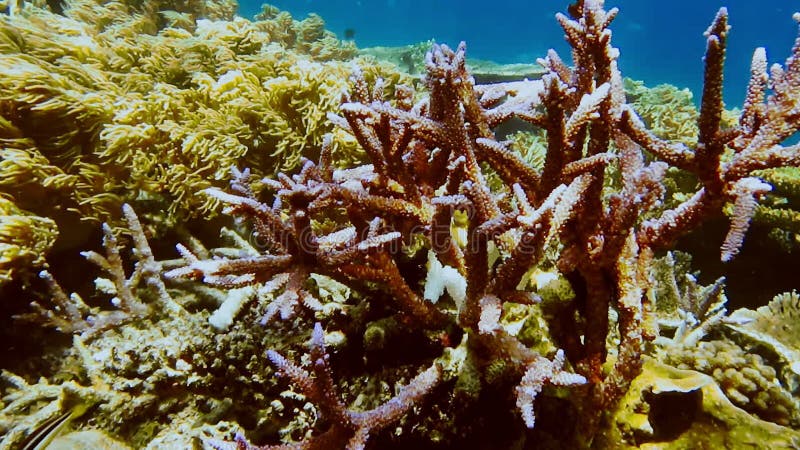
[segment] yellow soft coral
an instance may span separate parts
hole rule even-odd
[[[55,14],[28,3],[14,16],[0,16],[0,129],[0,192],[21,208],[39,216],[61,219],[70,212],[85,221],[118,224],[121,204],[132,203],[142,215],[148,234],[158,234],[191,217],[213,214],[216,200],[196,194],[206,188],[227,186],[230,166],[249,167],[258,177],[296,168],[302,156],[317,157],[325,133],[333,133],[332,147],[338,161],[350,163],[363,157],[352,136],[335,131],[325,115],[337,110],[354,64],[358,65],[370,82],[383,77],[387,96],[392,95],[395,85],[412,81],[393,67],[368,58],[343,61],[356,55],[353,45],[336,40],[317,16],[299,22],[278,11],[254,22],[235,16],[229,0],[131,3],[123,1],[71,0],[65,3],[63,14]]]
[[[57,228],[53,220],[27,213],[20,209],[10,200],[0,197],[0,286],[14,278],[19,271],[27,271],[44,265],[46,252],[52,247],[58,235]]]
[[[662,138],[684,143],[689,146],[696,146],[696,138],[698,131],[696,123],[699,113],[693,102],[692,92],[688,89],[679,89],[673,85],[663,84],[651,88],[645,87],[644,82],[626,79],[625,84],[626,93],[637,112],[654,134]]]
[[[98,49],[98,41],[107,47],[92,57],[95,67],[75,67],[64,62],[73,55],[62,37],[52,37],[60,44],[46,50],[47,31],[38,26],[48,14],[40,10],[30,14],[24,28],[21,16],[5,27],[6,45],[0,45],[7,54],[0,61],[12,75],[5,80],[6,100],[18,109],[47,113],[47,123],[60,124],[54,117],[83,121],[91,131],[101,128],[98,141],[86,143],[95,150],[88,158],[70,153],[66,159],[80,158],[82,162],[99,156],[102,163],[131,168],[124,189],[152,189],[171,196],[170,212],[194,209],[194,204],[182,205],[179,201],[198,202],[190,196],[214,182],[224,181],[228,169],[250,150],[258,153],[251,158],[262,164],[249,164],[256,168],[268,166],[266,172],[295,167],[303,150],[320,145],[322,135],[330,130],[324,115],[337,107],[351,67],[343,62],[321,63],[309,61],[272,41],[267,25],[238,18],[231,21],[198,20],[194,32],[167,28],[156,36],[140,36],[135,44],[127,39],[107,40],[121,19],[110,20],[112,13],[127,9],[114,2],[104,12],[91,2],[72,2],[66,15],[106,24],[102,37],[88,37],[83,48]],[[90,35],[89,27],[68,18],[54,18],[59,30],[77,30],[64,35]],[[75,147],[73,130],[49,137],[59,149]],[[297,33],[310,39],[318,39],[320,22],[312,21],[305,33],[303,21],[295,24]],[[25,50],[39,57],[22,56],[20,47],[12,44],[22,40],[34,42],[41,52]],[[366,72],[385,72],[390,84],[401,78],[384,67]],[[84,204],[96,204],[88,195],[83,195]],[[59,65],[45,65],[49,60],[59,60]],[[100,71],[96,66],[104,66],[111,70]],[[210,205],[204,200],[202,212]],[[104,109],[92,111],[94,105]]]

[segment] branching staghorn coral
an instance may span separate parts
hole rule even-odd
[[[178,310],[160,277],[161,267],[155,260],[138,219],[130,206],[126,204],[123,208],[131,236],[135,244],[135,254],[137,261],[130,276],[126,275],[117,239],[109,226],[105,223],[103,228],[104,238],[105,256],[92,251],[82,253],[85,257],[103,271],[109,278],[99,278],[96,282],[98,289],[112,295],[111,304],[120,309],[112,311],[91,311],[78,294],[67,295],[48,271],[40,271],[40,276],[47,284],[52,297],[53,308],[49,309],[36,301],[31,304],[35,312],[18,317],[22,319],[36,321],[55,328],[64,333],[79,333],[86,337],[118,326],[122,323],[143,317],[149,313],[148,305],[142,303],[143,291],[148,287],[154,290],[162,308]]]
[[[229,212],[251,219],[258,237],[264,242],[267,255],[237,259],[200,260],[183,250],[188,266],[168,272],[167,277],[200,278],[211,284],[234,286],[269,280],[286,284],[286,291],[267,307],[267,311],[287,311],[281,303],[290,300],[312,306],[300,283],[313,271],[370,291],[386,292],[393,301],[402,321],[415,327],[438,329],[455,319],[480,333],[474,345],[491,349],[493,340],[501,347],[493,352],[507,352],[518,374],[548,360],[525,348],[494,323],[491,302],[499,306],[499,298],[483,293],[490,290],[519,301],[532,301],[523,293],[513,292],[523,273],[508,273],[518,281],[502,280],[504,284],[488,286],[488,273],[473,272],[456,310],[447,314],[428,301],[406,280],[395,258],[399,242],[420,233],[437,241],[432,249],[438,258],[459,269],[453,276],[464,277],[468,259],[488,262],[488,239],[479,236],[476,223],[469,224],[470,244],[461,250],[450,238],[450,223],[454,211],[468,209],[488,221],[501,211],[480,173],[474,145],[475,139],[489,146],[489,119],[477,97],[466,96],[473,88],[465,69],[463,48],[456,51],[436,46],[428,61],[431,98],[416,105],[398,101],[399,109],[382,100],[380,82],[371,91],[361,73],[356,71],[351,100],[342,106],[342,115],[330,118],[351,131],[370,157],[371,165],[343,170],[332,169],[330,147],[324,146],[319,165],[307,161],[298,175],[290,177],[281,174],[271,185],[277,192],[273,207],[256,201],[243,173],[237,173],[232,185],[238,196],[211,190],[209,194],[230,205]],[[498,87],[514,98],[490,111],[500,115],[510,115],[510,107],[535,104],[534,84]],[[345,210],[347,222],[327,235],[316,235],[311,221],[334,208]],[[484,156],[488,163],[509,162],[515,164],[502,170],[507,175],[521,171],[534,176],[512,153],[491,147]],[[537,211],[544,221],[554,209],[567,218],[571,211],[556,207],[553,199]],[[469,140],[462,134],[467,120],[476,121]],[[442,151],[431,161],[426,154],[432,146]],[[443,194],[436,194],[434,186],[448,186]],[[382,231],[390,223],[395,231]],[[294,270],[279,279],[288,267]],[[530,218],[532,226],[541,219]],[[486,99],[498,92],[486,92]],[[568,191],[565,187],[556,196]]]
[[[799,127],[790,109],[798,100],[794,86],[800,74],[800,44],[796,45],[785,69],[773,69],[775,94],[764,104],[760,52],[756,52],[752,82],[739,127],[721,131],[721,71],[727,27],[727,13],[723,8],[707,32],[706,81],[698,124],[697,149],[661,140],[648,131],[625,100],[617,64],[619,52],[611,46],[608,27],[618,10],[604,11],[602,2],[586,0],[571,7],[572,17],[557,16],[573,49],[574,68],[569,68],[553,50],[541,63],[548,69],[541,81],[475,86],[464,65],[464,49],[436,45],[426,58],[428,97],[413,105],[411,94],[399,89],[397,107],[383,101],[380,83],[371,90],[357,71],[350,96],[330,120],[353,134],[372,164],[335,172],[329,152],[323,151],[318,165],[307,161],[299,174],[269,182],[277,192],[272,207],[258,200],[239,180],[233,183],[237,196],[210,190],[210,195],[230,205],[229,212],[253,219],[258,237],[267,238],[266,254],[253,258],[203,261],[186,252],[187,266],[168,275],[236,285],[269,280],[289,267],[319,271],[342,282],[388,293],[401,320],[416,327],[439,329],[453,323],[465,331],[483,369],[493,360],[502,360],[522,381],[518,403],[529,426],[533,426],[533,399],[544,384],[588,384],[575,396],[583,401],[583,436],[592,436],[602,420],[595,412],[612,406],[639,372],[643,341],[654,337],[643,323],[643,300],[650,286],[648,271],[653,253],[721,211],[724,201],[734,202],[731,232],[721,248],[724,261],[736,255],[758,198],[769,186],[749,174],[758,169],[795,164],[800,156],[797,146],[777,146]],[[516,289],[527,270],[543,262],[544,248],[552,240],[559,243],[555,264],[570,282],[575,298],[559,306],[549,321],[557,344],[565,350],[552,362],[528,348],[496,324],[505,304],[533,302],[537,297]],[[418,289],[404,279],[396,263],[401,254],[393,243],[409,244],[421,235],[438,262],[437,276],[453,277],[444,286],[466,285],[466,290],[448,289],[451,307],[423,302]],[[491,128],[514,115],[546,131],[547,151],[542,170],[534,169],[495,138]],[[665,212],[658,209],[664,195],[663,176],[670,165],[697,175],[703,186],[692,198]],[[310,232],[321,212],[343,211],[339,227],[329,236]],[[451,227],[455,211],[467,211],[466,237],[463,244],[453,238]],[[503,192],[493,191],[486,182],[481,163],[495,171],[505,186]],[[617,170],[621,181],[615,193],[604,191],[607,166]],[[566,358],[579,374],[560,375],[561,364]],[[726,143],[738,152],[729,162],[721,159]],[[295,282],[291,298],[306,304]],[[616,326],[617,344],[608,341],[610,325]],[[609,323],[609,310],[616,311],[616,323]],[[334,236],[336,254],[326,249]],[[643,149],[657,158],[646,163]],[[331,255],[349,255],[346,260],[331,259]],[[607,361],[611,344],[616,359]]]
[[[363,450],[370,435],[390,425],[404,415],[422,399],[439,382],[441,370],[436,364],[423,371],[408,384],[400,389],[396,396],[376,408],[364,412],[348,410],[338,397],[328,362],[329,356],[325,350],[323,331],[318,322],[313,329],[310,350],[313,376],[275,351],[268,351],[267,355],[283,376],[290,378],[301,390],[307,398],[320,406],[323,416],[329,420],[331,425],[328,431],[299,445],[269,446],[251,446],[242,435],[237,435],[237,448],[249,450],[266,449],[290,449],[294,448],[315,449],[344,448],[351,450]],[[225,443],[211,443],[215,448],[222,449]]]
[[[723,7],[707,31],[707,48],[705,62],[705,80],[698,127],[698,143],[693,151],[684,145],[665,142],[646,131],[636,116],[628,112],[623,113],[622,128],[632,139],[659,158],[696,175],[702,186],[691,198],[665,213],[661,219],[649,221],[645,226],[645,242],[655,244],[672,241],[682,229],[694,226],[711,213],[720,210],[725,201],[730,201],[733,205],[730,230],[722,246],[721,260],[728,261],[737,254],[757,205],[757,198],[773,188],[755,176],[756,171],[766,169],[800,164],[800,147],[779,145],[800,128],[800,123],[793,112],[800,100],[797,88],[800,83],[800,38],[796,43],[784,66],[773,65],[768,75],[766,53],[762,47],[755,51],[752,62],[750,82],[738,126],[728,129],[722,129],[722,69],[725,53],[725,44],[728,31],[727,10]],[[722,157],[727,145],[735,151],[730,161],[724,161]],[[772,89],[772,94],[764,101],[767,85]],[[793,17],[800,22],[800,13]]]
[[[336,136],[323,138],[318,160],[303,159],[297,174],[258,179],[266,171],[234,169],[230,191],[204,186],[205,196],[195,201],[226,204],[226,212],[250,224],[256,245],[215,255],[181,246],[183,265],[166,273],[168,280],[200,280],[217,288],[257,287],[255,306],[229,312],[246,316],[237,323],[214,326],[229,333],[208,337],[202,322],[180,319],[185,310],[160,304],[165,320],[145,323],[145,333],[124,325],[100,335],[109,339],[92,348],[79,335],[75,345],[98,384],[120,390],[141,403],[126,405],[121,421],[151,411],[158,394],[170,400],[165,407],[192,410],[182,399],[266,389],[261,366],[268,360],[301,390],[299,401],[322,411],[323,420],[303,427],[297,440],[276,448],[325,447],[331,440],[352,449],[391,439],[409,430],[399,423],[412,408],[433,403],[433,420],[467,414],[495,401],[519,410],[519,426],[511,434],[518,445],[546,427],[557,407],[557,426],[568,432],[561,445],[572,448],[589,445],[610,424],[605,420],[640,372],[646,341],[657,336],[647,325],[654,288],[650,273],[654,253],[714,215],[720,215],[724,201],[734,202],[734,227],[744,234],[750,210],[763,187],[750,171],[795,163],[797,148],[779,145],[796,123],[788,106],[797,90],[779,85],[759,116],[758,94],[734,131],[720,133],[716,103],[726,16],[720,13],[709,33],[707,85],[695,150],[656,138],[635,118],[635,108],[626,105],[609,27],[617,9],[605,11],[601,0],[582,0],[558,17],[572,46],[574,67],[568,67],[554,51],[541,61],[548,72],[541,80],[476,86],[465,65],[465,49],[435,45],[426,58],[425,93],[389,84],[355,67],[350,90],[336,114],[325,114],[327,127],[359,144],[367,163],[337,168]],[[370,358],[393,360],[392,333],[426,339],[425,352],[404,342],[403,356],[416,376],[393,399],[373,409],[354,407],[331,370],[339,357],[350,372],[362,369]],[[169,102],[170,94],[184,93],[183,83],[203,85],[203,93],[186,93],[195,103],[221,105],[245,95],[261,70],[215,69],[214,76],[186,78],[179,68],[163,75],[178,84],[135,79],[158,90],[158,107],[166,105],[167,116],[181,109]],[[513,116],[542,129],[547,151],[540,165],[531,165],[507,143],[496,140],[493,128]],[[319,317],[320,302],[310,280],[321,275],[350,287],[356,304],[338,316]],[[669,166],[697,176],[705,190],[664,213],[663,175]],[[207,149],[206,128],[183,134],[168,117],[137,129],[147,144],[149,125],[154,133],[175,133],[182,145],[166,148],[167,154],[190,148],[182,157],[200,159]],[[684,291],[685,308],[713,323],[723,314],[719,286]],[[294,328],[321,320],[328,333],[346,337],[341,349],[328,353],[322,323],[313,326],[309,356],[292,357],[287,341],[307,336]],[[550,342],[537,347],[508,324],[514,310],[542,307],[542,318],[527,325],[527,336],[540,334]],[[565,285],[558,296],[530,291],[528,278],[546,271]],[[253,421],[276,420],[284,395],[265,407],[263,398],[275,392],[258,391]],[[799,76],[797,48],[778,79],[791,80]],[[225,64],[225,52],[198,51],[200,64]],[[742,141],[743,149],[723,163],[718,144]],[[140,108],[148,114],[150,98],[137,102],[125,124],[135,129]],[[221,448],[256,448],[237,432],[236,443],[206,441]],[[723,244],[723,255],[733,257],[741,239],[735,236]],[[385,342],[368,344],[367,332],[383,326]],[[769,371],[733,381],[768,383]],[[168,58],[151,60],[158,71],[173,67]],[[145,364],[138,364],[141,346],[147,349]],[[111,338],[119,333],[123,349]]]

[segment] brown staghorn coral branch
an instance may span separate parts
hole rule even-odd
[[[413,407],[417,405],[425,395],[429,392],[439,383],[441,376],[441,369],[437,364],[433,364],[414,378],[407,384],[401,388],[397,394],[386,402],[371,410],[363,412],[350,412],[353,421],[359,425],[359,431],[350,442],[349,448],[363,448],[363,444],[359,445],[361,440],[366,441],[370,433],[376,432],[388,426],[397,421]]]
[[[349,246],[341,250],[333,250],[321,255],[321,259],[326,265],[334,266],[348,262],[360,256],[366,256],[373,252],[380,251],[389,245],[400,241],[402,235],[398,232],[390,232],[378,236],[370,237],[354,245]]]
[[[359,103],[347,103],[340,106],[340,110],[349,124],[349,129],[360,145],[365,151],[375,167],[375,172],[385,176],[389,176],[383,156],[385,152],[383,144],[378,137],[375,130],[366,123],[369,121],[375,121],[381,116],[367,105]]]
[[[389,218],[392,217],[410,219],[417,223],[425,223],[429,220],[428,212],[420,208],[416,205],[407,201],[378,195],[372,195],[343,187],[337,186],[331,187],[328,192],[313,202],[310,206],[311,210],[318,209],[324,205],[324,201],[329,197],[340,200],[348,204],[356,205],[363,211],[376,216]]]
[[[545,110],[545,122],[543,127],[547,133],[547,150],[539,188],[535,198],[545,198],[549,192],[561,183],[560,178],[564,165],[578,159],[580,155],[575,155],[573,150],[569,146],[565,131],[566,121],[565,117],[564,102],[567,97],[568,86],[551,73],[543,76],[545,87],[542,100]]]
[[[547,69],[552,73],[556,74],[559,80],[563,83],[570,83],[574,75],[571,69],[567,66],[556,52],[552,49],[548,50],[546,58],[541,58],[536,61],[542,66]]]
[[[535,192],[539,183],[539,174],[517,154],[512,152],[501,143],[494,140],[495,139],[477,138],[476,143],[479,151],[477,154],[479,160],[488,162],[491,167],[496,168],[498,172],[506,183],[510,185],[516,182],[520,184],[527,190],[531,192]]]
[[[274,274],[283,271],[294,261],[290,255],[264,255],[235,259],[222,259],[200,260],[181,245],[179,251],[188,264],[184,266],[165,273],[165,277],[175,279],[180,278],[201,279],[206,283],[222,287],[238,287],[259,282],[269,278]]]
[[[577,144],[576,139],[581,129],[592,120],[599,118],[599,112],[602,104],[607,98],[610,92],[610,84],[604,83],[596,88],[592,93],[583,95],[578,105],[568,119],[565,125],[564,135],[567,142],[573,145]]]
[[[727,9],[721,8],[705,34],[707,38],[703,91],[698,126],[699,130],[698,145],[695,153],[696,161],[696,173],[709,192],[715,195],[722,190],[719,169],[721,156],[724,150],[724,143],[720,140],[722,112],[724,108],[722,93],[723,68],[725,56],[725,46],[729,29]]]
[[[571,179],[585,173],[593,171],[598,168],[602,168],[617,158],[615,154],[611,152],[604,152],[587,157],[577,161],[574,161],[564,166],[563,171],[563,177],[566,179]]]
[[[631,382],[641,371],[644,339],[643,330],[643,308],[644,288],[649,284],[647,278],[652,252],[646,251],[641,253],[636,242],[634,230],[632,228],[626,235],[627,237],[619,252],[619,256],[615,262],[616,288],[619,293],[615,304],[619,317],[617,326],[621,338],[618,346],[617,357],[613,369],[600,387],[600,395],[608,402],[623,396],[628,389]]]
[[[571,386],[584,384],[588,381],[583,376],[564,371],[563,367],[566,360],[563,350],[558,350],[552,362],[543,357],[539,357],[529,364],[516,392],[517,397],[516,404],[520,411],[527,428],[535,428],[534,401],[546,384],[558,386]]]
[[[726,9],[722,7],[706,33],[705,79],[703,97],[698,125],[700,130],[697,146],[693,154],[680,145],[670,144],[652,136],[628,107],[623,110],[621,130],[637,143],[656,156],[672,165],[695,174],[703,186],[695,195],[678,206],[663,213],[661,217],[646,221],[639,236],[640,244],[657,248],[669,245],[678,237],[698,225],[709,216],[720,213],[725,202],[734,202],[734,215],[731,222],[731,229],[721,249],[721,259],[728,261],[739,251],[752,211],[753,194],[743,194],[742,186],[753,183],[737,184],[751,177],[756,170],[800,164],[799,146],[782,147],[779,143],[800,129],[798,109],[800,98],[800,38],[797,39],[784,68],[778,65],[772,66],[770,78],[766,72],[766,55],[763,49],[757,49],[753,56],[750,79],[738,128],[721,130],[722,100],[722,67],[728,30]],[[731,160],[723,163],[720,158],[728,144],[735,151]],[[772,87],[773,93],[764,104],[763,99],[766,87]]]
[[[216,189],[205,189],[204,193],[225,203],[231,205],[230,213],[236,215],[240,214],[251,218],[256,229],[261,237],[268,240],[268,244],[281,253],[288,251],[285,245],[296,238],[291,227],[284,223],[279,216],[266,205],[258,202],[254,199],[240,196],[232,195]]]
[[[639,234],[639,238],[641,243],[652,248],[658,248],[668,246],[688,230],[695,227],[713,211],[717,209],[718,205],[704,189],[700,189],[689,199],[680,204],[676,208],[665,211],[658,219],[649,219],[645,221]]]
[[[758,203],[755,197],[772,190],[772,186],[756,178],[744,178],[736,182],[733,188],[733,194],[735,198],[733,210],[733,214],[730,229],[721,247],[722,253],[721,258],[723,262],[730,261],[738,252],[743,242],[745,233],[749,227],[750,221],[755,212]]]
[[[487,289],[488,291],[500,294],[515,290],[526,271],[531,267],[535,266],[541,256],[543,247],[547,237],[541,229],[536,232],[524,231],[512,253],[498,268]]]
[[[423,371],[399,390],[397,394],[388,401],[369,411],[357,411],[349,410],[341,399],[332,377],[328,361],[330,357],[324,346],[324,335],[321,324],[315,323],[312,334],[310,348],[312,374],[272,350],[267,350],[267,356],[280,374],[290,379],[310,401],[316,404],[330,424],[329,429],[320,435],[309,438],[300,443],[262,447],[250,445],[243,436],[236,436],[237,449],[284,449],[288,448],[309,449],[322,449],[345,448],[349,450],[359,450],[364,448],[370,435],[392,424],[401,418],[439,383],[442,371],[436,363]],[[222,448],[223,443],[213,442],[212,445]]]
[[[773,93],[768,98],[764,115],[765,119],[748,146],[751,149],[763,149],[771,147],[786,139],[800,129],[800,115],[797,110],[800,103],[800,45],[800,29],[792,50],[783,67],[777,64],[773,65],[770,70],[771,74],[770,81]],[[800,13],[794,13],[793,18],[800,24]]]
[[[742,141],[752,139],[755,133],[765,118],[765,107],[764,102],[765,92],[769,78],[767,71],[767,61],[766,50],[763,48],[757,48],[754,52],[752,59],[750,73],[750,77],[740,119],[741,134],[734,144],[734,148],[741,150],[745,147]]]
[[[541,256],[543,247],[551,237],[560,233],[563,226],[571,217],[581,192],[585,188],[588,177],[582,177],[572,182],[569,187],[561,186],[553,191],[540,207],[523,216],[509,217],[507,222],[513,223],[514,219],[520,224],[525,225],[522,235],[508,258],[501,263],[490,283],[488,292],[505,293],[515,290],[525,272],[536,263]],[[483,223],[480,228],[486,228],[487,224]],[[499,231],[506,231],[502,227]],[[493,238],[492,233],[487,235]]]
[[[348,264],[336,270],[355,280],[376,282],[381,284],[385,290],[400,307],[400,312],[413,318],[414,324],[422,327],[433,328],[440,326],[447,322],[446,316],[432,304],[423,300],[407,283],[400,273],[395,261],[383,252],[369,256],[368,265],[362,264]]]
[[[695,167],[695,155],[683,143],[673,143],[667,142],[659,138],[646,129],[645,125],[632,109],[630,106],[626,105],[623,109],[620,124],[620,130],[626,134],[635,142],[657,157],[673,166],[689,171],[693,171]]]

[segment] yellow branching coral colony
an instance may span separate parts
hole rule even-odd
[[[722,106],[722,71],[729,29],[727,10],[722,7],[706,32],[705,81],[698,112],[670,90],[639,91],[641,106],[627,101],[609,28],[618,11],[598,0],[580,0],[557,18],[572,49],[572,67],[552,50],[538,62],[546,69],[542,79],[480,85],[467,69],[466,48],[434,44],[426,56],[422,83],[372,60],[355,58],[355,48],[334,39],[315,15],[299,23],[268,5],[255,22],[234,17],[231,3],[146,4],[67,2],[62,15],[27,5],[0,20],[0,93],[3,213],[17,219],[0,230],[9,250],[0,261],[6,279],[14,261],[35,266],[53,241],[63,211],[103,222],[103,250],[82,253],[102,274],[94,282],[115,308],[103,308],[63,290],[48,270],[38,274],[50,297],[33,302],[19,320],[36,321],[75,337],[51,376],[36,382],[7,372],[0,421],[4,446],[31,445],[70,423],[124,449],[121,439],[138,448],[203,445],[212,448],[404,448],[421,443],[428,448],[633,448],[650,444],[715,446],[731,441],[779,446],[800,442],[796,324],[798,295],[785,293],[763,308],[727,313],[723,279],[703,287],[680,254],[667,252],[676,240],[715,217],[729,216],[729,231],[719,244],[722,262],[736,258],[760,201],[774,188],[760,174],[800,166],[800,145],[784,144],[800,127],[800,37],[785,64],[768,68],[764,49],[755,50],[746,100],[736,120]],[[177,230],[194,214],[206,214],[220,204],[235,221],[211,250],[180,229],[179,259],[158,261],[147,237],[160,229]],[[672,96],[681,117],[693,118],[696,127],[668,118],[641,99],[645,94]],[[502,142],[493,130],[513,117],[538,129],[536,136]],[[668,169],[694,181],[687,188],[669,180]],[[119,234],[132,240],[132,263],[127,263]],[[120,210],[126,230],[112,227]]]

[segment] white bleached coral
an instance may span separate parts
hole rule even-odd
[[[429,251],[428,256],[428,275],[425,283],[424,298],[432,303],[436,303],[446,290],[448,294],[455,302],[459,310],[460,310],[466,298],[466,289],[467,285],[466,280],[454,267],[442,265],[436,257],[433,251]]]

